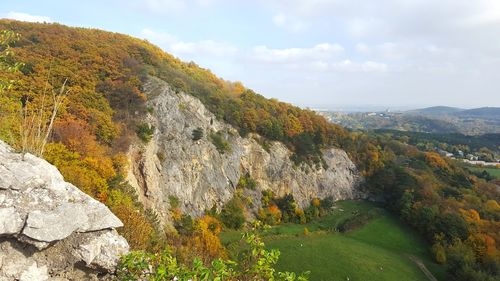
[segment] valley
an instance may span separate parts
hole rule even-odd
[[[280,260],[277,265],[277,269],[297,272],[306,271],[311,271],[311,280],[401,280],[401,275],[406,280],[429,280],[410,257],[414,257],[423,262],[426,266],[438,280],[446,280],[446,275],[444,267],[433,262],[427,243],[420,238],[413,230],[406,227],[395,217],[374,204],[363,201],[339,201],[334,206],[332,213],[316,221],[301,225],[293,224],[285,224],[268,229],[262,235],[266,244],[270,248],[279,249],[281,253]],[[339,227],[348,220],[358,216],[363,216],[369,214],[371,216],[369,220],[345,232],[340,232]],[[235,231],[221,233],[221,240],[231,250],[231,244],[240,238],[241,234]]]

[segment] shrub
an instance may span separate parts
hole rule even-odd
[[[268,225],[276,225],[280,223],[282,218],[282,213],[278,207],[273,204],[269,206],[268,207],[259,209],[258,214],[258,219],[264,223]]]
[[[228,151],[230,151],[230,144],[225,140],[223,134],[220,132],[218,132],[214,134],[209,135],[212,142],[219,152],[219,153],[223,154]]]
[[[154,133],[155,127],[146,123],[142,123],[144,124],[138,125],[136,131],[137,135],[144,143],[148,143],[152,138]]]
[[[444,264],[446,261],[446,254],[445,249],[442,244],[437,243],[432,246],[432,251],[434,255],[435,261],[440,264]]]
[[[245,175],[240,177],[237,187],[240,188],[244,188],[252,190],[255,190],[256,186],[256,184],[255,180],[253,180],[249,174],[250,173],[246,173]]]
[[[141,251],[134,251],[122,257],[118,266],[117,275],[117,280],[226,280],[230,281],[241,280],[265,280],[288,281],[307,281],[309,272],[298,274],[291,272],[278,272],[274,268],[279,258],[280,252],[277,250],[268,250],[255,230],[254,232],[244,234],[242,241],[246,250],[246,254],[242,256],[242,260],[238,263],[218,258],[209,263],[204,264],[201,259],[195,258],[192,264],[183,264],[174,256],[168,251],[164,251],[158,254],[152,254]]]
[[[169,198],[170,207],[173,208],[178,208],[180,204],[179,200],[176,196],[172,195],[171,195],[167,198]]]
[[[189,87],[185,81],[179,78],[174,78],[172,81],[172,86],[174,89],[176,93],[182,92],[186,93],[189,91]]]
[[[310,232],[306,226],[303,230],[304,237],[305,236],[309,236],[310,234]]]
[[[191,216],[189,215],[184,215],[186,214],[182,215],[180,220],[174,222],[174,226],[179,233],[183,235],[189,235],[193,233],[194,227],[194,222]]]
[[[203,129],[199,127],[195,129],[192,132],[192,140],[195,141],[199,140],[203,138]]]

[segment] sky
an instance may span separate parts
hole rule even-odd
[[[305,107],[321,109],[344,109],[377,107],[400,108],[412,108],[440,105],[464,107],[500,106],[500,0],[256,0],[252,1],[228,0],[93,0],[78,1],[59,0],[0,0],[0,17],[39,22],[56,22],[72,26],[90,27],[123,33],[148,40],[185,61],[193,61],[227,80],[240,81],[260,94]]]

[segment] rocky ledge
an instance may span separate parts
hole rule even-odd
[[[100,279],[114,271],[120,256],[128,252],[128,242],[116,232],[115,228],[123,226],[121,221],[104,205],[82,192],[72,184],[65,182],[57,168],[42,159],[29,154],[17,154],[4,142],[0,141],[0,280],[85,280]]]

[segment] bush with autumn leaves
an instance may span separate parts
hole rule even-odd
[[[395,141],[389,136],[379,134],[372,137],[372,143],[378,146],[384,155],[383,168],[379,168],[370,176],[366,177],[366,189],[369,194],[399,216],[404,221],[415,229],[432,245],[431,250],[437,262],[446,265],[451,279],[456,280],[494,280],[500,273],[500,255],[498,243],[500,239],[500,212],[498,186],[500,182],[493,180],[487,181],[472,174],[453,159],[445,158],[434,152],[421,152],[411,145]]]

